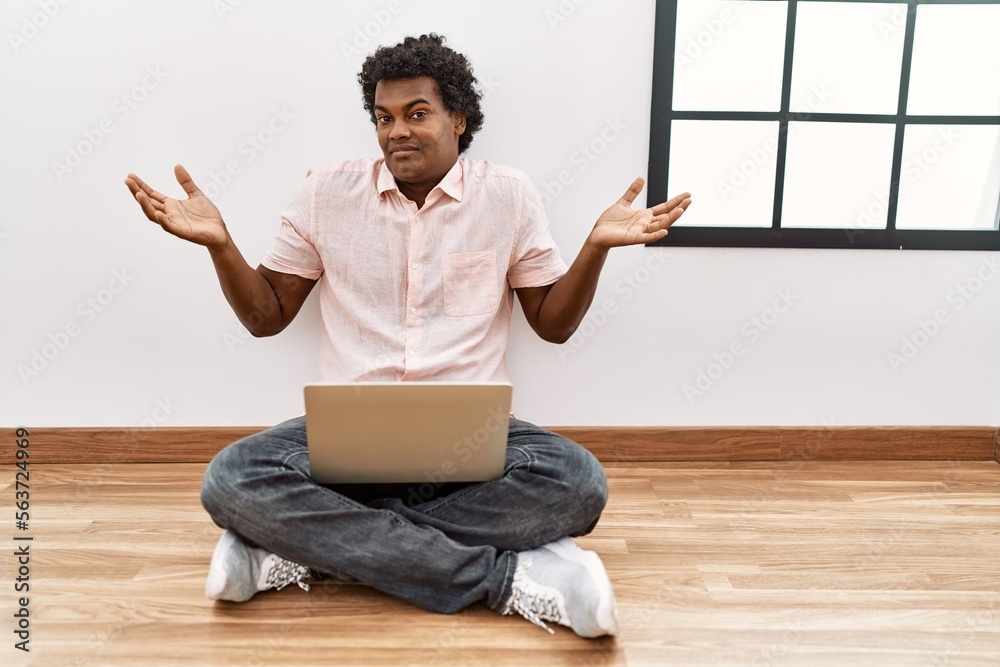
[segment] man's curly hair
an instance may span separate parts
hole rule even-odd
[[[480,107],[481,94],[476,88],[477,82],[470,63],[465,56],[444,45],[445,37],[430,32],[417,38],[407,36],[403,42],[391,47],[380,47],[366,59],[358,76],[358,81],[361,85],[365,110],[370,113],[372,122],[377,123],[374,111],[376,86],[379,81],[388,81],[421,77],[432,77],[436,82],[436,88],[447,110],[461,113],[466,119],[466,129],[459,139],[459,153],[465,152],[471,143],[474,135],[482,128],[484,117]]]

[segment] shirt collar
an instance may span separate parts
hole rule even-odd
[[[462,200],[464,189],[464,173],[462,161],[460,158],[442,179],[438,186],[443,192],[459,202]]]
[[[463,163],[460,158],[455,164],[445,175],[434,189],[440,188],[443,192],[457,201],[461,201],[464,193],[464,172]],[[376,186],[379,195],[392,190],[398,191],[398,187],[391,173],[386,166],[384,159],[379,162]]]

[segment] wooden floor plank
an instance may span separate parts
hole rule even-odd
[[[713,463],[608,464],[610,503],[597,529],[577,543],[600,554],[615,586],[623,627],[618,639],[585,640],[560,627],[553,637],[517,617],[501,617],[479,604],[452,616],[429,613],[360,585],[322,580],[308,593],[294,587],[261,595],[246,604],[214,603],[203,598],[204,576],[219,531],[200,507],[198,497],[204,464],[45,464],[32,467],[31,655],[15,652],[9,640],[0,647],[0,665],[630,665],[909,666],[913,665],[994,666],[1000,661],[1000,470],[996,462],[896,461],[884,462],[820,461]],[[0,577],[9,582],[16,576],[12,558],[0,559]],[[10,468],[0,472],[0,488],[11,497],[13,476]],[[7,609],[15,603],[8,583],[1,600]]]

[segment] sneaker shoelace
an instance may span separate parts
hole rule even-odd
[[[508,615],[516,611],[520,615],[553,635],[553,631],[543,620],[558,622],[562,621],[556,596],[550,592],[540,590],[536,584],[524,574],[531,566],[532,561],[528,560],[516,568],[512,583],[512,596],[505,606],[503,613]]]
[[[273,587],[280,590],[292,583],[297,583],[299,587],[306,591],[310,590],[310,586],[301,580],[309,576],[309,569],[302,565],[297,564],[287,560],[279,558],[269,571],[265,582],[267,587]]]

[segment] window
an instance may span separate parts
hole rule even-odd
[[[649,206],[685,190],[693,193],[694,206],[658,245],[685,246],[870,248],[1000,250],[1000,38],[1000,1],[911,0],[907,1],[750,0],[744,1],[662,0],[657,3],[655,35],[648,189]]]

